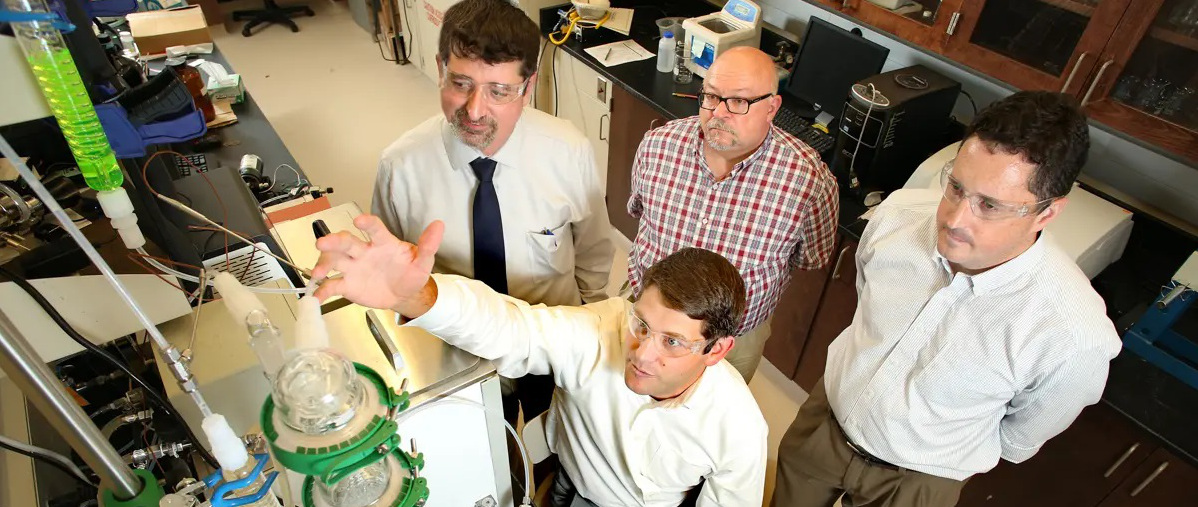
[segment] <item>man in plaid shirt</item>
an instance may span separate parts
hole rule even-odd
[[[771,123],[781,104],[773,62],[768,55],[755,48],[740,47],[723,53],[708,71],[700,98],[699,115],[674,121],[647,133],[638,149],[632,172],[632,189],[628,207],[630,215],[639,219],[638,231],[629,260],[630,283],[635,294],[640,292],[642,275],[653,263],[685,247],[700,247],[721,254],[737,267],[747,288],[748,306],[733,349],[726,358],[748,382],[753,376],[770,333],[770,319],[793,269],[820,269],[827,265],[834,249],[838,210],[838,195],[835,180],[813,149]]]

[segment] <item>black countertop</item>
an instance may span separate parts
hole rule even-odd
[[[674,83],[672,73],[657,72],[655,58],[608,67],[586,53],[583,49],[624,40],[630,38],[651,52],[656,53],[660,36],[655,21],[660,18],[676,16],[693,17],[713,13],[719,8],[703,2],[671,2],[660,0],[640,0],[633,2],[616,0],[611,2],[613,7],[635,8],[629,37],[607,29],[585,30],[581,42],[572,34],[564,44],[558,47],[653,108],[668,119],[685,118],[699,113],[697,100],[672,96],[674,92],[694,94],[700,91],[703,80],[696,75],[692,82],[686,85]],[[543,34],[549,33],[560,19],[557,12],[566,5],[542,9],[540,24]]]
[[[588,30],[580,42],[572,36],[560,48],[669,119],[684,118],[698,113],[697,103],[692,99],[673,97],[673,92],[697,93],[703,81],[697,75],[690,85],[674,84],[671,74],[656,72],[655,58],[608,67],[583,51],[587,48],[631,38],[650,51],[656,51],[659,34],[654,21],[660,17],[677,16],[691,17],[715,12],[716,7],[702,2],[669,2],[661,0],[642,0],[631,2],[616,0],[611,3],[616,7],[636,7],[629,38],[606,29]],[[1130,352],[1125,351],[1112,362],[1108,381],[1102,400],[1158,438],[1176,454],[1198,466],[1198,392]],[[1161,286],[1180,264],[1172,259],[1161,259],[1160,249],[1143,245],[1167,245],[1179,255],[1194,246],[1178,245],[1178,238],[1140,233],[1160,229],[1147,225],[1137,214],[1137,228],[1122,261],[1113,265],[1095,280],[1096,287],[1108,303],[1113,321],[1127,313],[1131,303],[1151,301],[1153,295],[1143,289],[1147,285]],[[857,197],[841,191],[839,218],[840,232],[850,238],[859,239],[868,221],[859,218],[866,210]],[[550,32],[558,20],[557,7],[542,9],[541,24],[543,34]],[[1134,271],[1145,266],[1161,267],[1150,275]],[[1147,252],[1143,258],[1129,252],[1134,249]],[[767,39],[767,31],[763,31],[763,40]]]
[[[235,124],[208,130],[219,134],[223,141],[223,146],[205,153],[211,168],[216,166],[238,168],[242,157],[247,154],[254,154],[262,159],[264,174],[277,179],[277,186],[291,185],[297,183],[296,174],[284,168],[276,172],[280,164],[287,164],[294,168],[300,177],[306,178],[302,170],[254,99],[251,93],[247,89],[243,103],[231,105],[238,120]],[[229,63],[214,44],[213,53],[189,58],[200,58],[220,64],[230,73],[238,72]],[[150,63],[151,69],[161,69],[164,64],[163,60],[155,60]]]
[[[695,17],[715,12],[719,7],[701,2],[670,2],[662,0],[639,0],[635,2],[615,0],[611,2],[613,7],[635,7],[636,11],[628,37],[606,29],[586,30],[582,42],[572,35],[565,43],[557,47],[583,63],[648,105],[668,119],[677,119],[697,115],[699,110],[697,102],[693,99],[673,96],[673,92],[695,94],[702,90],[702,78],[696,75],[690,84],[674,83],[672,73],[657,72],[655,58],[608,67],[586,53],[585,49],[631,38],[649,51],[656,52],[660,36],[655,21],[662,17]],[[858,219],[867,209],[854,197],[841,191],[839,222],[841,232],[850,238],[859,239],[866,221]],[[542,9],[540,24],[543,34],[548,34],[559,20],[558,11],[566,5]],[[763,46],[768,47],[768,41],[780,38],[763,29]]]

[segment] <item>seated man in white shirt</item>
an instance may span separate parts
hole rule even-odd
[[[550,446],[562,462],[557,487],[569,488],[554,505],[677,506],[688,492],[701,483],[697,506],[760,507],[763,497],[767,425],[743,378],[724,358],[735,342],[735,334],[745,307],[745,287],[736,267],[716,253],[695,248],[683,249],[656,263],[645,273],[642,296],[634,305],[618,297],[580,307],[536,305],[498,294],[480,282],[450,275],[430,275],[444,225],[434,221],[415,245],[397,240],[375,216],[360,216],[354,224],[372,239],[366,243],[343,231],[317,241],[321,257],[312,275],[319,280],[336,270],[341,276],[324,281],[314,295],[322,300],[338,294],[364,306],[391,309],[453,345],[495,362],[500,374],[510,377],[549,373],[557,386],[546,428]]]
[[[439,36],[437,62],[440,78],[442,114],[433,117],[404,134],[381,154],[371,209],[395,235],[412,243],[433,220],[444,220],[450,233],[445,237],[434,266],[435,272],[461,275],[479,280],[499,292],[536,304],[571,305],[605,300],[614,251],[605,199],[606,168],[597,168],[590,141],[568,122],[527,106],[534,91],[541,39],[536,25],[523,11],[504,0],[464,0],[446,10]],[[546,410],[553,387],[549,379],[523,378],[517,393],[527,419]],[[505,417],[515,421],[515,398],[505,396]],[[504,382],[505,395],[516,390],[512,382]]]
[[[845,505],[888,507],[948,507],[956,504],[966,478],[991,470],[1001,458],[1018,464],[1034,456],[1044,443],[1069,427],[1084,407],[1098,402],[1105,386],[1109,362],[1122,347],[1102,301],[1080,269],[1043,230],[1066,206],[1066,197],[1085,162],[1089,146],[1088,123],[1071,98],[1051,91],[1018,92],[983,109],[970,125],[956,158],[942,169],[943,191],[899,190],[878,206],[862,236],[856,259],[858,304],[851,324],[830,344],[825,372],[781,441],[773,505],[780,507],[830,507],[843,493]]]

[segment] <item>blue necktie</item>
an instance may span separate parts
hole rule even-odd
[[[473,240],[474,278],[485,283],[494,290],[504,294],[508,293],[503,232],[499,204],[493,180],[496,164],[494,160],[481,157],[471,161],[470,165],[479,181],[472,206],[473,230]]]

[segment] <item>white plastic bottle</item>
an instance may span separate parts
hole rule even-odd
[[[659,72],[665,73],[669,73],[673,72],[675,64],[675,51],[676,45],[672,31],[666,31],[659,42],[659,47],[657,53],[657,58],[656,67]]]

